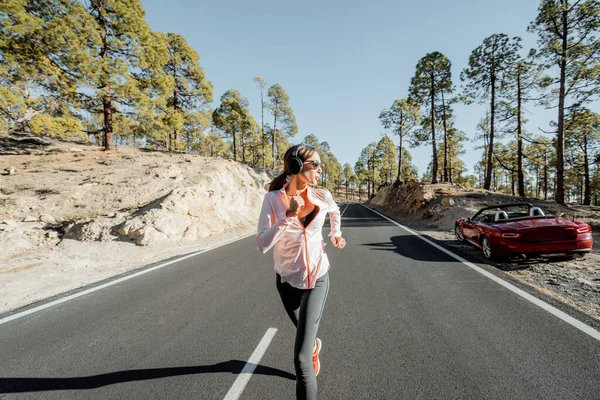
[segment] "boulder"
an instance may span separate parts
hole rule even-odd
[[[441,201],[441,205],[445,207],[452,207],[456,204],[455,203],[454,199],[448,197],[444,197]]]

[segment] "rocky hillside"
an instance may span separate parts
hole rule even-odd
[[[266,185],[271,179],[269,172],[227,160],[126,148],[106,153],[97,147],[24,136],[0,139],[0,269],[0,312],[5,311],[171,256],[198,250],[217,243],[254,233]]]

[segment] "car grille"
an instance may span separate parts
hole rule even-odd
[[[531,229],[523,235],[522,239],[526,241],[534,242],[545,241],[553,241],[574,240],[577,238],[577,234],[573,228],[557,227],[545,227],[541,228]]]

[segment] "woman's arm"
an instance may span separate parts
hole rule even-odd
[[[332,195],[329,190],[325,189],[326,191],[325,199],[328,204],[328,208],[327,211],[329,215],[330,219],[330,235],[328,236],[335,237],[342,237],[341,226],[341,220],[340,211],[338,206],[335,202]]]
[[[294,221],[295,217],[288,217],[277,219],[274,212],[267,195],[265,195],[258,223],[257,232],[257,248],[264,254],[274,246],[284,233],[288,226]]]

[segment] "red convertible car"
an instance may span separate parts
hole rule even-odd
[[[482,249],[484,255],[488,260],[502,258],[517,259],[559,257],[582,257],[592,249],[593,240],[591,227],[587,224],[578,220],[544,215],[542,210],[527,203],[496,205],[481,209],[473,217],[457,219],[455,226],[455,235],[459,241],[467,241]]]

